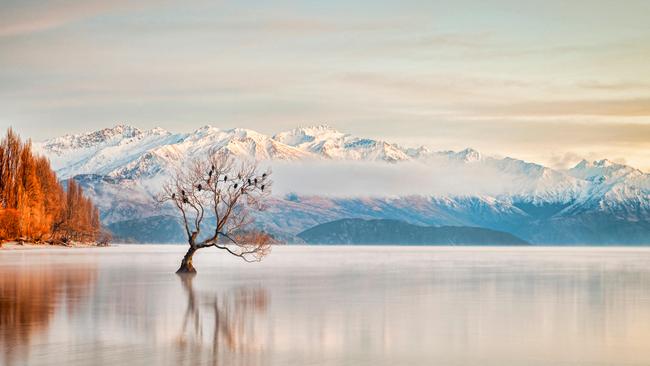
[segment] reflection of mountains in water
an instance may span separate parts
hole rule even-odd
[[[0,347],[3,351],[3,364],[12,365],[16,359],[25,358],[33,336],[46,331],[55,313],[62,305],[67,314],[74,314],[79,305],[78,301],[89,288],[89,284],[95,279],[96,273],[94,267],[57,265],[55,270],[52,266],[43,265],[33,268],[28,268],[8,266],[0,267]]]

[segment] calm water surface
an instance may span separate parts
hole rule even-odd
[[[0,364],[9,365],[500,365],[650,365],[650,250],[611,248],[533,248],[311,247],[293,246],[277,247],[263,263],[248,264],[206,248],[194,257],[199,275],[185,279],[173,274],[185,248],[180,246],[121,246],[109,248],[0,251]]]

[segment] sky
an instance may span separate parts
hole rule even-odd
[[[345,1],[181,1],[3,0],[0,4],[0,128],[14,127],[22,136],[38,140],[126,123],[142,128],[160,127],[173,131],[189,131],[207,124],[223,128],[244,127],[270,134],[300,126],[326,123],[345,132],[412,146],[424,145],[438,150],[474,148],[488,155],[512,156],[558,168],[569,167],[584,158],[591,160],[606,158],[650,171],[650,2],[643,0],[567,0]]]

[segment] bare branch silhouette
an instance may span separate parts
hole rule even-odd
[[[188,239],[189,248],[182,261],[177,273],[196,272],[192,264],[193,255],[200,248],[213,247],[223,250],[248,262],[259,261],[270,252],[271,236],[250,229],[253,220],[250,215],[251,211],[259,211],[265,209],[264,200],[269,196],[271,187],[270,170],[260,173],[255,163],[245,162],[235,163],[228,155],[212,152],[206,160],[196,160],[187,167],[179,168],[172,179],[163,185],[162,191],[155,199],[161,205],[171,203],[178,211]],[[202,236],[202,229],[208,232]],[[211,220],[205,220],[209,215]]]

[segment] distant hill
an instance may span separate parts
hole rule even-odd
[[[113,236],[115,242],[126,243],[187,243],[187,238],[180,221],[177,217],[161,215],[138,219],[122,221],[108,225],[108,229],[112,232]]]
[[[459,226],[423,226],[413,225],[402,221],[382,219],[375,220],[353,219],[343,219],[318,225],[297,235],[307,243],[316,244],[397,244],[420,245],[528,245],[529,243],[509,233],[482,228]]]

